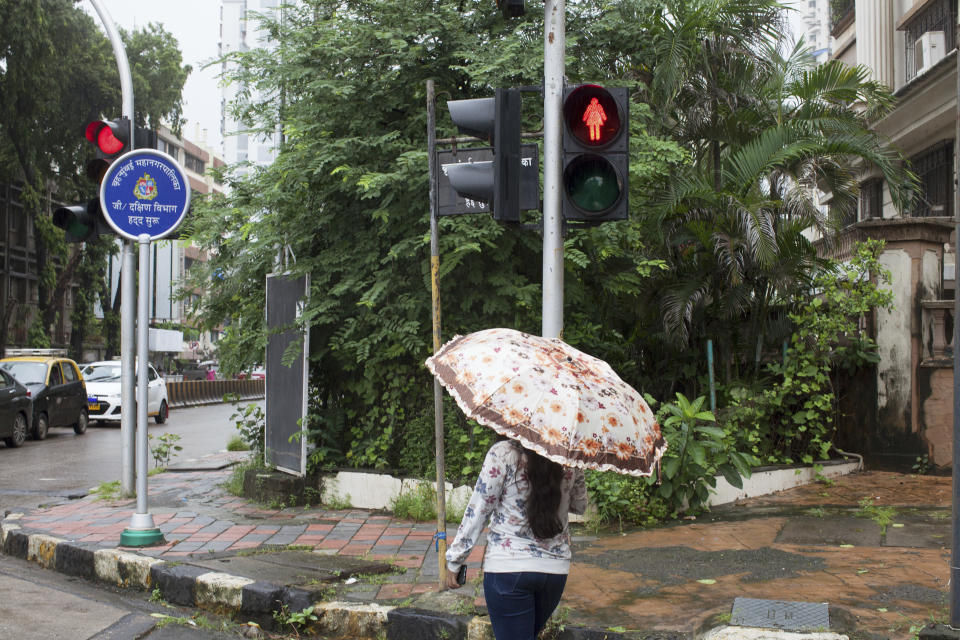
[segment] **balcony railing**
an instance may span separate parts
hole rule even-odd
[[[942,32],[944,36],[944,54],[956,48],[957,0],[937,0],[928,5],[925,9],[914,16],[902,26],[905,33],[905,80],[908,82],[916,76],[918,71],[915,60],[915,45],[924,33],[932,31]]]
[[[933,364],[953,358],[953,314],[955,302],[951,300],[922,301],[922,323],[923,327],[922,344],[922,363],[927,364]]]
[[[852,22],[854,16],[855,6],[855,0],[830,0],[830,20],[831,34],[835,37]]]

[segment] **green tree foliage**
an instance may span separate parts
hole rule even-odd
[[[232,191],[199,204],[191,227],[194,239],[212,252],[205,270],[196,270],[197,283],[215,282],[196,310],[209,327],[229,323],[220,351],[224,371],[238,370],[261,357],[266,341],[263,308],[265,275],[279,267],[311,275],[311,293],[301,319],[311,325],[311,436],[316,445],[313,463],[402,468],[429,474],[432,433],[432,386],[422,361],[431,353],[425,80],[434,78],[439,95],[438,136],[454,135],[443,105],[445,100],[491,96],[495,87],[540,85],[543,65],[543,14],[506,22],[485,0],[391,2],[387,0],[311,0],[262,19],[277,47],[229,54],[227,79],[246,88],[232,108],[250,136],[283,132],[278,157],[270,167],[239,167],[227,177]],[[629,383],[658,397],[695,396],[705,371],[704,341],[717,341],[725,380],[760,377],[764,352],[792,333],[797,300],[807,297],[821,263],[803,228],[830,228],[805,189],[813,185],[832,191],[838,214],[849,210],[856,188],[854,162],[877,164],[902,203],[912,180],[868,128],[869,119],[889,108],[891,96],[862,73],[833,64],[817,69],[801,47],[783,56],[775,46],[783,31],[779,5],[772,0],[584,0],[568,3],[566,76],[571,84],[586,81],[626,86],[631,90],[631,220],[568,231],[565,242],[565,341],[607,360]],[[445,336],[503,325],[536,333],[540,327],[541,238],[535,231],[502,228],[485,215],[440,220],[440,283]],[[453,474],[473,467],[488,438],[448,404],[445,423]],[[525,131],[541,128],[542,104],[536,93],[524,97]],[[702,483],[681,481],[677,494],[700,497]],[[726,465],[709,461],[692,475]]]
[[[495,86],[539,84],[542,66],[542,17],[531,11],[526,20],[506,22],[483,0],[466,0],[460,3],[314,0],[265,23],[278,48],[235,53],[227,61],[237,66],[230,79],[250,87],[234,107],[251,133],[270,134],[280,120],[285,138],[274,165],[231,180],[231,196],[213,199],[197,209],[193,239],[212,250],[208,274],[217,283],[199,310],[210,325],[231,320],[220,349],[222,367],[235,370],[262,355],[266,338],[263,328],[264,274],[273,270],[281,247],[288,246],[292,271],[311,274],[311,296],[303,317],[312,324],[313,421],[320,462],[392,467],[411,461],[400,442],[421,453],[432,433],[431,382],[422,361],[431,353],[425,81],[433,77],[440,95],[439,137],[455,134],[443,108],[444,100],[492,95]],[[440,243],[444,334],[448,336],[497,325],[539,332],[541,245],[539,233],[501,228],[485,215],[441,220]],[[585,320],[572,323],[566,339],[591,349],[600,340],[619,342],[589,310],[606,302],[604,288],[626,295],[651,265],[633,226],[623,222],[621,234],[605,228],[571,234],[568,241],[571,309]],[[644,183],[668,173],[669,163],[683,157],[676,145],[645,134],[651,111],[637,104],[633,184],[640,194]],[[617,74],[617,57],[578,53],[574,45],[567,65],[570,78],[637,83]],[[605,3],[585,1],[575,8],[585,19],[570,21],[570,41],[588,40]],[[525,99],[526,131],[539,129],[543,101],[534,92]],[[450,428],[463,436],[468,454],[477,438],[451,408]],[[616,15],[602,18],[607,33],[615,34]],[[608,282],[590,268],[598,261],[612,277]]]
[[[83,287],[99,289],[87,279],[96,272],[98,278],[105,277],[104,249],[90,247],[91,255],[81,256],[81,245],[67,246],[61,231],[53,226],[49,217],[48,198],[61,202],[86,201],[95,190],[82,172],[94,150],[83,138],[84,125],[93,119],[120,116],[120,91],[116,64],[110,44],[89,15],[69,0],[46,0],[39,2],[0,0],[0,180],[23,184],[22,201],[35,230],[38,283],[38,334],[48,335],[60,303],[81,264],[96,259],[101,263],[84,274]],[[161,117],[179,123],[183,106],[180,94],[190,67],[182,65],[176,40],[161,27],[154,25],[124,35],[136,89],[137,124],[158,124]],[[85,315],[81,310],[75,319],[82,320]],[[8,327],[0,327],[3,338]]]
[[[891,306],[890,273],[878,260],[883,243],[874,239],[855,245],[851,261],[815,273],[809,294],[803,297],[790,316],[793,329],[784,359],[771,362],[765,370],[766,382],[760,389],[738,384],[732,385],[729,405],[723,418],[729,433],[737,435],[741,445],[766,463],[793,462],[809,464],[828,457],[836,427],[838,376],[878,361],[875,342],[860,326],[875,309],[879,314]]]
[[[717,347],[719,376],[726,381],[760,376],[763,358],[791,334],[790,311],[811,285],[811,275],[823,266],[804,230],[814,229],[829,236],[835,222],[855,211],[859,169],[874,165],[883,175],[898,207],[908,202],[915,177],[902,168],[901,158],[868,128],[873,119],[889,111],[894,100],[886,88],[870,80],[864,67],[849,68],[835,61],[817,67],[802,42],[785,55],[776,47],[782,39],[777,3],[764,0],[682,1],[665,1],[651,17],[648,97],[661,125],[684,146],[691,156],[661,187],[659,206],[650,209],[643,235],[669,267],[643,283],[646,297],[660,301],[639,322],[649,333],[642,339],[644,359],[664,384],[648,389],[658,397],[669,397],[675,390],[702,391],[705,340],[712,339]],[[830,215],[823,215],[813,197],[817,189],[832,195]]]

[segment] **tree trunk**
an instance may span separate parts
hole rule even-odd
[[[50,294],[46,308],[41,311],[44,325],[49,330],[56,320],[57,314],[61,308],[67,287],[72,281],[73,274],[81,261],[82,255],[82,251],[78,248],[72,255],[67,263],[60,272],[59,277],[53,290]]]

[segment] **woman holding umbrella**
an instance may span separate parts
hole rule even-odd
[[[496,640],[534,640],[560,600],[571,561],[567,513],[583,513],[587,500],[582,468],[609,470],[637,476],[649,476],[667,447],[654,416],[641,395],[615,374],[608,364],[553,338],[543,338],[509,329],[488,329],[452,339],[425,363],[466,414],[506,438],[491,446],[455,540],[447,552],[449,588],[460,586],[456,576],[489,519],[489,530],[484,566],[484,592]]]
[[[582,471],[564,467],[524,448],[517,442],[504,439],[494,444],[488,452],[473,493],[454,541],[447,551],[447,587],[458,588],[457,575],[488,521],[490,525],[484,562],[484,594],[496,640],[533,640],[544,627],[561,598],[569,570],[571,556],[567,513],[584,513],[587,497]]]

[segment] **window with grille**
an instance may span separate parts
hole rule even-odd
[[[189,153],[185,153],[185,167],[189,170],[193,171],[199,174],[203,174],[205,170],[205,163],[198,157]]]
[[[883,199],[883,181],[880,179],[871,179],[862,183],[860,189],[860,220],[882,219]]]
[[[911,158],[911,168],[920,180],[920,189],[913,206],[912,215],[916,217],[953,217],[954,186],[953,181],[953,140],[946,140]]]
[[[956,47],[957,4],[956,0],[936,0],[902,26],[905,33],[905,81],[909,82],[916,76],[918,71],[915,48],[917,42],[925,33],[933,31],[944,33],[944,53],[951,51]]]

